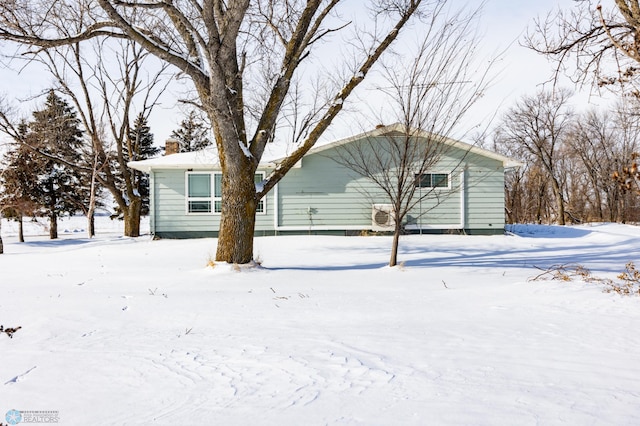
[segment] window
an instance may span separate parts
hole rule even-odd
[[[415,174],[415,183],[416,187],[421,188],[449,188],[449,174],[443,173],[426,173],[422,174]]]
[[[187,191],[188,195],[188,213],[210,213],[212,205],[211,192],[211,174],[207,173],[190,173],[187,175],[188,189]]]
[[[213,173],[214,187],[214,192],[213,196],[214,206],[214,213],[221,213],[222,209],[222,173]]]
[[[203,213],[208,214],[214,213],[219,214],[222,210],[222,173],[198,172],[187,172],[187,187],[186,191],[187,195],[187,212],[195,214]],[[266,213],[265,204],[265,200],[261,199],[258,203],[257,208],[257,213],[262,214]],[[258,184],[264,179],[264,172],[257,172],[254,177],[254,181]]]
[[[264,198],[260,200],[259,200],[256,208],[256,212],[259,214],[264,214],[265,212],[265,207]],[[256,185],[261,184],[261,183],[264,179],[265,175],[264,172],[256,172],[254,176],[254,181]]]

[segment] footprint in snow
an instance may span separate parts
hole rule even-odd
[[[17,383],[23,380],[27,375],[28,374],[36,368],[38,366],[35,366],[23,373],[14,377],[8,381],[3,384],[5,385],[9,385]]]

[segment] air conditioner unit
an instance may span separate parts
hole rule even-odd
[[[390,231],[394,229],[395,225],[395,219],[392,205],[388,204],[374,204],[372,207],[372,231]]]

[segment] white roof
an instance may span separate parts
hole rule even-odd
[[[199,168],[210,168],[217,165],[219,168],[219,162],[216,148],[209,147],[201,150],[190,152],[172,154],[150,159],[128,162],[127,165],[131,168],[145,172],[149,172],[150,170],[159,168],[166,169]]]
[[[129,162],[128,167],[145,172],[155,169],[195,169],[220,170],[220,164],[215,145],[198,151],[167,155],[151,159]],[[368,137],[375,137],[394,132],[404,133],[405,129],[404,125],[398,123],[387,126],[381,126],[373,130],[313,148],[306,155],[317,153]],[[513,159],[479,147],[449,138],[442,138],[442,143],[476,154],[502,162],[505,168],[521,167],[521,163]],[[258,168],[273,168],[286,157],[286,153],[269,144]],[[419,129],[410,129],[415,135],[428,138],[434,136],[430,133]]]
[[[131,168],[145,172],[148,172],[154,169],[193,169],[220,170],[220,164],[216,146],[211,146],[201,150],[190,152],[172,154],[144,160],[134,161],[127,162],[127,165]],[[284,157],[280,154],[273,155],[269,150],[266,150],[259,168],[274,168],[278,163],[274,161]]]

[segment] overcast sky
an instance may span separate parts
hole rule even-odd
[[[553,65],[544,57],[520,45],[518,41],[522,42],[522,38],[528,26],[532,27],[534,19],[539,16],[544,17],[547,13],[558,9],[569,10],[576,7],[576,0],[540,0],[534,1],[512,0],[487,0],[485,10],[486,42],[488,46],[492,45],[501,46],[507,44],[511,40],[516,40],[505,53],[503,62],[503,71],[497,84],[493,87],[488,95],[489,101],[488,109],[493,104],[502,111],[513,105],[516,100],[524,95],[534,95],[552,75]],[[574,97],[575,106],[579,110],[606,104],[606,100],[602,100],[585,89]],[[563,86],[575,90],[577,89],[565,78]],[[602,0],[603,4],[609,3],[613,5],[613,0]]]
[[[574,0],[486,0],[483,16],[480,24],[485,35],[483,43],[488,55],[506,49],[498,68],[501,73],[499,79],[487,93],[480,105],[480,110],[488,114],[494,111],[500,112],[511,106],[516,99],[526,94],[534,94],[551,75],[551,68],[546,59],[519,45],[527,26],[532,24],[533,19],[559,7],[566,9],[575,7]],[[51,79],[48,75],[37,72],[35,68],[27,67],[18,72],[0,67],[0,93],[4,93],[10,99],[18,97],[24,98],[38,93],[51,86]],[[158,144],[162,144],[183,118],[181,114],[176,115],[173,102],[177,96],[173,95],[164,101],[163,107],[156,109],[150,120],[151,129]],[[328,138],[344,136],[345,130],[337,127],[340,123],[336,123],[336,129],[329,133]],[[23,114],[28,114],[36,107],[42,104],[41,100],[36,103],[23,103],[26,110]],[[470,0],[471,7],[476,7],[477,2]]]
[[[533,93],[540,88],[539,85],[551,77],[552,68],[545,57],[535,53],[519,44],[522,40],[528,26],[532,28],[534,19],[539,16],[544,17],[549,12],[561,8],[567,10],[577,7],[574,0],[538,0],[534,1],[514,0],[486,0],[483,26],[487,29],[485,42],[488,47],[494,45],[499,49],[513,42],[503,56],[504,71],[498,91],[508,98],[516,97],[524,93]]]

